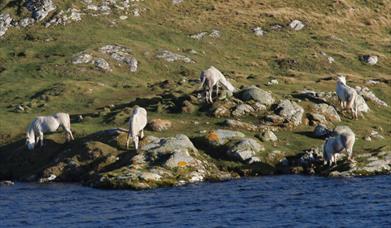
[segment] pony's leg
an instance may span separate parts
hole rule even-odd
[[[35,145],[37,145],[39,143],[40,137],[39,135],[36,136]]]
[[[144,131],[142,129],[140,132],[140,138],[143,139],[144,137]]]
[[[219,86],[217,82],[216,89],[216,97],[219,98]]]
[[[213,103],[212,95],[213,91],[213,87],[212,85],[209,89],[209,97],[210,103]]]
[[[41,147],[44,145],[43,140],[44,136],[43,132],[40,132],[39,135],[40,139]]]
[[[349,161],[353,161],[352,157],[353,151],[353,146],[349,145],[348,144],[348,148],[346,148],[347,156],[348,154],[348,159]]]
[[[136,152],[138,150],[139,138],[140,137],[136,136],[134,138],[133,136],[134,145]]]
[[[74,140],[74,138],[72,133],[70,129],[65,129],[67,136],[67,140],[69,141]]]
[[[129,149],[130,135],[130,129],[127,137],[126,146],[126,148]]]
[[[343,108],[343,101],[338,97],[339,103],[342,110]]]
[[[69,130],[69,134],[72,141],[74,140],[74,137],[71,130]]]

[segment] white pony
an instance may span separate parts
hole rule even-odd
[[[358,95],[356,91],[356,90],[350,87],[346,84],[346,78],[343,76],[339,76],[337,79],[336,91],[338,98],[339,99],[341,108],[350,110],[352,113],[353,118],[358,118],[358,114],[357,99]]]
[[[65,113],[56,113],[55,115],[49,116],[40,116],[34,119],[30,124],[27,129],[26,138],[26,144],[29,150],[33,150],[36,144],[40,141],[42,147],[43,145],[43,134],[49,132],[54,132],[61,126],[65,131],[67,135],[67,140],[74,140],[71,130],[70,122],[70,118],[69,114]]]
[[[334,129],[334,136],[327,139],[326,140],[323,147],[323,155],[325,163],[330,164],[328,165],[336,164],[336,153],[341,153],[344,149],[347,152],[349,161],[353,161],[352,157],[353,153],[353,148],[355,141],[355,135],[354,133],[349,127],[345,126],[339,126]]]
[[[204,86],[205,82],[207,82],[206,99],[207,102],[213,103],[212,97],[213,89],[216,85],[216,92],[218,95],[219,85],[220,84],[225,87],[225,88],[231,92],[235,92],[236,91],[235,87],[231,84],[219,70],[213,66],[211,66],[206,70],[202,71],[200,77],[201,84],[200,88],[201,90]]]
[[[147,112],[145,109],[138,106],[134,106],[133,111],[129,121],[129,127],[127,141],[126,145],[128,149],[129,148],[129,144],[130,138],[132,138],[136,150],[138,150],[139,138],[144,138],[144,129],[147,124]]]

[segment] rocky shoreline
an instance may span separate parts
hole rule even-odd
[[[167,133],[177,123],[162,119],[152,119],[149,123],[147,136],[141,141],[139,151],[126,149],[127,130],[120,128],[109,129],[78,138],[73,142],[65,143],[63,138],[54,134],[46,140],[43,148],[38,148],[31,152],[25,149],[24,139],[1,147],[0,154],[0,180],[31,181],[43,183],[54,182],[76,182],[91,187],[111,189],[147,189],[170,186],[177,186],[206,181],[223,181],[242,177],[264,175],[299,174],[336,177],[365,176],[391,173],[391,151],[385,147],[363,152],[354,152],[355,163],[350,163],[342,153],[337,165],[331,166],[324,165],[321,143],[303,151],[289,151],[282,148],[277,135],[284,133],[293,134],[293,129],[305,125],[314,126],[310,137],[323,139],[333,134],[333,129],[328,128],[342,120],[335,106],[335,93],[319,93],[307,90],[294,92],[291,98],[276,99],[273,94],[258,87],[253,86],[244,88],[232,95],[225,90],[214,104],[206,104],[198,90],[188,95],[175,96],[171,94],[163,94],[157,97],[138,99],[126,104],[111,105],[100,109],[93,113],[76,114],[71,116],[73,123],[83,123],[86,119],[101,118],[118,126],[126,123],[133,106],[138,105],[146,108],[151,113],[171,113],[178,116],[185,115],[206,115],[203,120],[212,121],[223,118],[223,121],[209,126],[209,130],[202,130],[197,133],[186,131],[180,134]],[[366,142],[381,136],[378,132],[372,131],[371,135],[365,137]],[[360,112],[370,111],[363,97]],[[204,125],[196,121],[185,123],[187,127]],[[173,83],[168,81],[151,86],[167,87]],[[164,136],[157,137],[151,132],[165,132]],[[376,101],[364,95],[368,101]]]
[[[120,129],[103,130],[65,145],[48,140],[46,147],[28,153],[23,147],[23,141],[10,146],[19,148],[11,153],[0,153],[0,180],[25,181],[31,181],[43,183],[54,182],[76,182],[91,187],[111,189],[131,189],[138,190],[181,185],[206,181],[223,181],[242,177],[264,175],[294,174],[317,175],[335,177],[365,176],[391,173],[391,151],[376,151],[355,156],[357,163],[350,163],[345,159],[340,159],[337,165],[331,167],[323,165],[323,161],[318,149],[314,148],[290,156],[276,150],[269,153],[264,157],[258,156],[258,152],[265,149],[256,139],[249,137],[238,131],[219,129],[191,139],[185,135],[181,134],[172,137],[160,138],[152,136],[148,136],[141,141],[141,151],[127,151],[125,147],[126,133]]]

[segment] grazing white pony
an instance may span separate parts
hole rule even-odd
[[[129,127],[127,141],[126,145],[128,149],[129,147],[129,142],[131,137],[133,140],[134,146],[137,151],[138,149],[139,139],[145,138],[144,137],[144,129],[147,124],[147,111],[143,108],[138,106],[134,106],[133,111],[129,121]]]
[[[200,89],[202,89],[203,88],[205,83],[207,82],[206,97],[206,101],[212,103],[213,103],[212,97],[213,89],[216,85],[216,93],[218,94],[220,84],[224,87],[231,92],[235,92],[236,91],[235,87],[231,84],[219,70],[213,66],[211,66],[206,70],[202,71],[200,77],[201,84]]]
[[[350,110],[352,113],[353,118],[357,119],[358,117],[357,97],[358,97],[356,90],[350,87],[346,84],[346,78],[343,76],[339,76],[337,79],[336,91],[338,98],[339,99],[341,108]]]
[[[69,114],[65,113],[57,113],[50,116],[40,116],[34,119],[30,124],[27,129],[26,136],[26,144],[29,150],[33,150],[36,144],[40,141],[41,146],[43,146],[43,137],[44,133],[51,132],[55,132],[60,126],[64,129],[67,135],[67,140],[74,140],[71,130],[70,122],[70,118]]]
[[[323,155],[325,163],[329,165],[336,164],[336,153],[341,153],[344,149],[347,152],[349,161],[353,161],[352,157],[353,153],[353,148],[355,141],[355,135],[354,133],[349,127],[345,126],[339,126],[334,129],[334,132],[333,132],[335,136],[326,139],[326,140],[323,147]]]

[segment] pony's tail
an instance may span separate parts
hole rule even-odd
[[[201,84],[200,88],[199,89],[201,90],[203,88],[206,81],[206,75],[205,77],[204,72],[201,72],[200,78]]]

